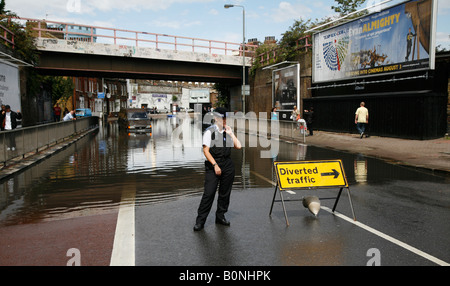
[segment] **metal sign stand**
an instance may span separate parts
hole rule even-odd
[[[282,204],[284,214],[287,226],[289,226],[289,223],[286,210],[285,203],[285,202],[290,201],[300,201],[303,199],[290,199],[286,200],[284,199],[282,194],[283,190],[279,190],[281,200],[275,200],[278,188],[278,182],[275,188],[274,194],[270,209],[269,216],[271,216],[273,208],[274,202],[281,202]],[[334,213],[341,195],[343,188],[347,189],[347,192],[351,209],[354,221],[356,221],[356,217],[354,211],[350,193],[349,187],[341,187],[337,196],[338,197],[332,198],[318,198],[322,200],[327,199],[335,199],[335,202],[332,211]],[[300,190],[307,190],[305,189],[297,189]]]
[[[287,189],[305,190],[340,187],[337,197],[325,198],[318,198],[321,199],[335,199],[334,205],[331,211],[334,213],[343,190],[345,187],[348,196],[353,218],[356,222],[356,217],[354,211],[349,187],[347,182],[342,163],[340,160],[322,160],[320,161],[274,162],[274,163],[277,174],[277,180],[269,214],[271,216],[273,208],[274,202],[281,202],[287,226],[289,226],[289,223],[286,210],[285,201],[300,201],[303,199],[294,199],[284,200],[282,192]],[[308,175],[300,180],[296,179],[294,174],[299,175],[299,174]],[[277,189],[279,191],[281,200],[276,200]]]

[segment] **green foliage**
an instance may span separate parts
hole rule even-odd
[[[295,20],[294,24],[284,33],[283,32],[282,37],[275,46],[272,44],[264,44],[259,46],[255,52],[256,56],[253,64],[250,70],[250,76],[254,76],[258,69],[265,65],[274,64],[285,61],[295,61],[299,55],[305,52],[305,49],[301,48],[304,43],[298,41],[302,38],[308,35],[312,35],[312,33],[317,31],[306,32],[313,28],[327,23],[334,19],[331,17],[326,17],[320,20],[303,19]],[[366,0],[334,0],[337,2],[337,6],[332,6],[332,9],[340,14],[340,16],[356,11]],[[349,19],[359,17],[368,13],[366,12],[360,12],[346,19]],[[337,24],[339,23],[333,23],[335,24],[326,25],[320,28],[325,29]],[[262,54],[266,55],[263,60],[257,56]],[[269,51],[270,57],[266,56]],[[312,38],[309,39],[311,45]],[[271,61],[267,62],[268,57]]]
[[[0,15],[4,15],[5,14],[10,12],[6,10],[6,5],[5,0],[1,0],[0,3]]]
[[[0,23],[14,34],[14,49],[10,43],[4,44],[9,51],[14,57],[33,65],[37,65],[39,58],[36,49],[34,39],[31,35],[31,28],[24,27],[19,23],[12,20],[11,17],[17,17],[17,15],[9,10],[6,9],[6,4],[4,0],[0,0]],[[34,68],[25,68],[24,72],[25,72],[27,80],[27,87],[26,96],[33,96],[39,92],[41,88],[41,83],[42,77],[37,74]]]
[[[297,53],[297,40],[307,35],[305,32],[310,29],[312,23],[310,19],[306,20],[300,19],[295,21],[293,25],[289,27],[289,30],[282,34],[282,38],[279,42],[279,46],[281,47],[280,60],[282,61],[286,61],[295,60]]]
[[[37,50],[32,33],[32,26],[23,26],[15,21],[11,20],[10,17],[17,17],[16,14],[6,9],[6,5],[4,0],[0,0],[0,24],[4,26],[12,32],[14,33],[14,49],[8,43],[7,47],[14,57],[33,65],[37,65],[39,60]],[[74,85],[72,79],[59,76],[43,76],[38,74],[34,68],[29,68],[29,67],[24,70],[27,80],[27,96],[32,97],[40,93],[43,88],[51,90],[52,99],[53,105],[60,99],[67,100],[73,93]]]
[[[44,86],[45,86],[51,90],[52,101],[53,105],[55,105],[57,101],[61,99],[65,101],[73,95],[73,91],[74,87],[73,80],[70,78],[59,76],[46,76],[42,78],[42,82]]]
[[[266,57],[261,64],[261,57],[255,57],[255,60],[250,70],[250,76],[254,76],[257,69],[261,68],[264,65],[273,64],[285,61],[295,61],[299,55],[306,52],[302,47],[303,43],[298,40],[308,35],[312,35],[313,32],[305,33],[314,27],[330,21],[330,18],[323,18],[325,19],[312,21],[311,19],[306,20],[300,19],[295,21],[293,25],[289,27],[289,30],[282,34],[282,38],[276,45],[270,44],[266,44],[260,45],[256,51],[256,55],[269,52],[270,56],[270,61],[266,62]],[[309,40],[311,45],[311,37]]]
[[[224,107],[228,108],[230,100],[230,93],[229,86],[225,84],[220,83],[216,83],[215,85],[214,83],[214,88],[218,93],[217,100],[218,98],[218,100],[214,106],[215,107]]]
[[[335,0],[335,2],[339,5],[330,7],[336,12],[340,14],[340,16],[343,16],[349,13],[351,13],[357,11],[358,9],[366,0]]]

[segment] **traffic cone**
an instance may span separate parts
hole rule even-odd
[[[320,210],[320,201],[318,197],[314,196],[309,196],[307,197],[303,197],[302,202],[304,207],[307,208],[308,208],[309,211],[316,216],[319,212]]]

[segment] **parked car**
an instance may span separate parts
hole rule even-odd
[[[77,118],[80,117],[88,117],[92,116],[92,114],[91,109],[87,108],[80,108],[75,110],[75,115]]]
[[[123,109],[119,112],[118,118],[119,128],[127,131],[128,132],[151,132],[152,130],[151,118],[149,118],[145,109],[133,108]]]

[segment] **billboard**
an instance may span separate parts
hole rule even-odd
[[[434,69],[434,59],[435,45],[434,40],[436,21],[436,0],[414,0],[402,3],[373,14],[368,15],[347,23],[314,34],[313,45],[313,83],[341,80],[385,74],[420,70],[425,69]]]
[[[20,85],[19,82],[19,70],[17,66],[10,64],[6,62],[0,61],[0,104],[10,105],[12,111],[21,111]]]
[[[289,111],[289,113],[293,110],[296,105],[300,111],[300,65],[296,64],[284,68],[278,69],[272,71],[272,88],[273,106],[277,108],[280,113]],[[286,119],[285,117],[280,119]]]

